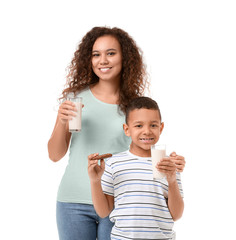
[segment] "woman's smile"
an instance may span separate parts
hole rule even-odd
[[[105,68],[99,68],[99,70],[103,73],[105,73],[109,71],[112,67],[107,67]]]

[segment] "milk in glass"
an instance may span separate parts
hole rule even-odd
[[[76,112],[76,116],[73,116],[71,120],[69,120],[69,131],[72,132],[79,132],[81,129],[81,125],[82,109],[82,97],[71,97],[71,95],[68,99],[68,100],[73,102],[74,103],[77,110]]]
[[[159,144],[151,146],[151,154],[152,162],[153,174],[153,178],[158,179],[164,178],[165,176],[165,174],[158,171],[156,167],[157,163],[163,158],[166,157],[166,149],[165,145],[157,145]]]

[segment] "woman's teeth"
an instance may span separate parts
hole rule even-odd
[[[100,68],[100,71],[105,72],[111,69],[109,68]]]

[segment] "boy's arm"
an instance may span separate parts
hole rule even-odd
[[[110,195],[104,194],[101,185],[101,180],[100,182],[92,183],[91,181],[91,187],[92,199],[96,213],[102,218],[106,217],[110,214],[113,209],[114,205],[114,197]]]
[[[113,209],[114,205],[114,197],[103,193],[103,191],[101,185],[101,176],[103,175],[105,167],[105,163],[103,159],[100,160],[100,165],[98,165],[98,160],[92,160],[92,156],[93,158],[99,154],[92,154],[88,156],[88,172],[90,180],[91,188],[92,199],[94,206],[95,210],[100,217],[103,218],[108,216]]]
[[[165,173],[167,181],[168,181],[168,207],[171,214],[172,218],[174,221],[178,220],[182,216],[184,208],[184,202],[180,193],[178,184],[176,178],[176,166],[174,162],[171,158],[172,157],[165,157],[167,158],[163,158],[159,163],[158,162],[157,169],[162,172]]]
[[[183,214],[184,206],[184,202],[180,193],[178,184],[176,180],[173,182],[169,183],[168,192],[168,207],[171,214],[173,220],[175,221],[181,218],[182,214]]]

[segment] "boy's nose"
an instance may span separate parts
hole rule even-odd
[[[145,127],[147,128],[144,128],[144,133],[148,135],[149,134],[151,133],[151,129],[149,127]]]

